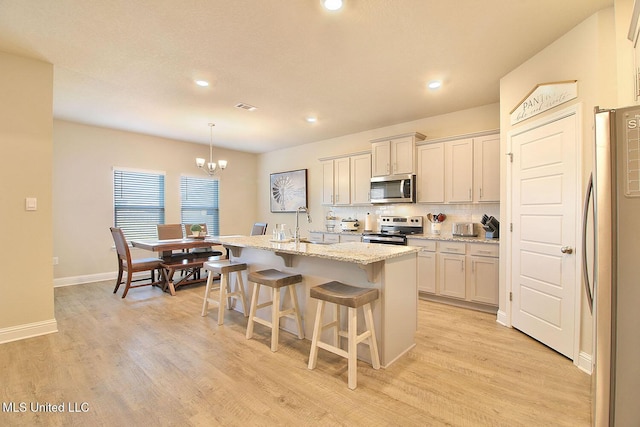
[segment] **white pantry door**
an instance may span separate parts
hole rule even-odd
[[[512,174],[512,215],[513,221],[512,250],[512,325],[523,332],[573,360],[574,345],[576,274],[576,185],[576,114],[572,115],[513,136],[510,141],[513,155]]]

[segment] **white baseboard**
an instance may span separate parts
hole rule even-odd
[[[579,369],[590,375],[592,374],[592,368],[593,364],[592,357],[591,355],[581,351],[579,355],[578,359],[575,364],[576,364]]]
[[[510,325],[508,321],[507,315],[504,311],[500,310],[499,309],[497,313],[497,317],[496,321],[500,324],[507,327],[510,327]]]
[[[76,285],[96,282],[109,280],[114,281],[114,285],[117,277],[117,272],[113,272],[99,273],[95,274],[58,278],[54,279],[53,284],[54,287],[60,287]],[[140,273],[134,273],[133,278],[136,279],[150,276],[148,272],[142,272]],[[126,279],[126,273],[125,276]]]
[[[24,339],[58,332],[57,325],[55,318],[49,320],[27,324],[10,327],[8,328],[0,329],[0,344]]]

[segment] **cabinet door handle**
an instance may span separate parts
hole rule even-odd
[[[472,195],[472,191],[470,188],[468,191],[469,196],[468,194],[469,199],[471,199]]]
[[[483,195],[483,191],[481,187],[479,191],[480,199],[482,199]]]

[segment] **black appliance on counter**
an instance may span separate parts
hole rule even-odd
[[[496,218],[492,216],[490,217],[485,214],[482,218],[481,223],[485,232],[485,238],[499,238],[499,222]]]
[[[363,243],[370,243],[400,245],[407,245],[407,235],[420,234],[424,234],[423,221],[423,217],[419,216],[400,217],[396,216],[380,216],[380,233],[365,233],[363,236]]]

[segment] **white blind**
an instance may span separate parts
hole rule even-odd
[[[164,174],[149,172],[142,172],[114,169],[114,210],[115,226],[122,229],[127,240],[136,239],[153,239],[157,237],[157,224],[164,224],[165,219]]]
[[[181,195],[181,221],[183,224],[206,223],[208,235],[219,235],[219,181],[214,179],[206,178],[198,178],[186,176],[181,176],[181,183],[180,187]]]

